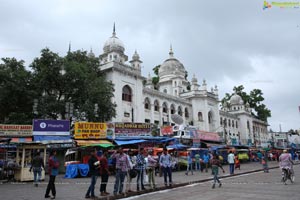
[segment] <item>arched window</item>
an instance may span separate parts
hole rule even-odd
[[[221,116],[220,121],[220,125],[224,124],[223,123],[223,120]]]
[[[178,108],[178,115],[182,116],[182,110],[180,106]]]
[[[236,120],[236,128],[238,128],[238,122]]]
[[[144,108],[148,110],[152,109],[151,108],[151,106],[149,98],[145,98],[144,104]]]
[[[163,92],[166,93],[167,93],[167,89],[164,89]]]
[[[188,118],[189,116],[188,108],[185,108],[185,117]]]
[[[232,120],[232,127],[234,127],[234,120]]]
[[[202,112],[198,112],[198,121],[203,121],[203,117]]]
[[[123,87],[122,92],[122,100],[125,101],[132,102],[132,92],[131,88],[127,85]]]
[[[159,103],[156,99],[154,102],[154,111],[159,111]]]
[[[168,108],[166,103],[164,102],[162,106],[163,108],[163,113],[168,113]]]
[[[212,112],[210,112],[212,111],[208,112],[208,121],[210,125],[212,122]]]
[[[175,114],[175,108],[173,104],[172,104],[170,108],[171,110],[171,114]]]
[[[231,125],[231,121],[232,120],[228,119],[228,127],[232,126]]]

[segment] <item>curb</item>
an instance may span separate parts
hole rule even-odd
[[[145,194],[160,191],[164,190],[177,188],[193,184],[198,183],[208,182],[213,180],[213,178],[206,178],[204,179],[187,182],[182,183],[174,184],[171,186],[165,186],[154,189],[147,189],[142,191],[136,192],[136,191],[128,193],[126,193],[123,195],[110,196],[102,197],[98,197],[95,199],[100,200],[113,200],[125,198],[142,195]],[[264,169],[255,169],[257,170],[252,170],[239,173],[231,175],[227,175],[219,176],[219,178],[226,178],[238,176],[246,174],[249,174],[257,172],[264,171]],[[274,166],[276,167],[270,167],[267,169],[276,169],[280,167],[278,166]],[[300,163],[296,163],[295,165],[299,165]]]

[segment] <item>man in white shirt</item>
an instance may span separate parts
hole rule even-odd
[[[233,153],[232,152],[231,150],[228,155],[227,160],[229,164],[229,171],[231,175],[234,174],[234,157],[235,157]]]
[[[169,186],[172,186],[172,172],[171,168],[172,166],[171,157],[168,153],[166,148],[164,148],[163,153],[160,157],[160,158],[159,162],[163,172],[164,176],[164,182],[166,187],[167,185],[167,175],[169,178]]]

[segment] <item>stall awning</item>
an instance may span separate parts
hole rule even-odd
[[[36,141],[41,142],[45,144],[58,143],[72,143],[72,140],[70,136],[48,136],[36,135],[38,136],[34,136],[34,141]]]
[[[147,140],[139,139],[141,140],[114,140],[117,144],[118,145],[124,145],[135,144],[140,143],[147,142]]]
[[[114,146],[110,141],[104,140],[74,140],[76,141],[78,146],[98,146],[106,148],[107,147]]]
[[[11,143],[21,143],[28,142],[32,142],[32,138],[30,137],[27,137],[23,138],[12,138]]]

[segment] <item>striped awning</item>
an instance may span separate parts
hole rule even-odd
[[[12,138],[11,143],[19,143],[28,142],[32,142],[32,137],[24,137],[22,138]]]
[[[77,144],[77,146],[94,146],[107,147],[114,146],[110,141],[104,140],[75,140]]]

